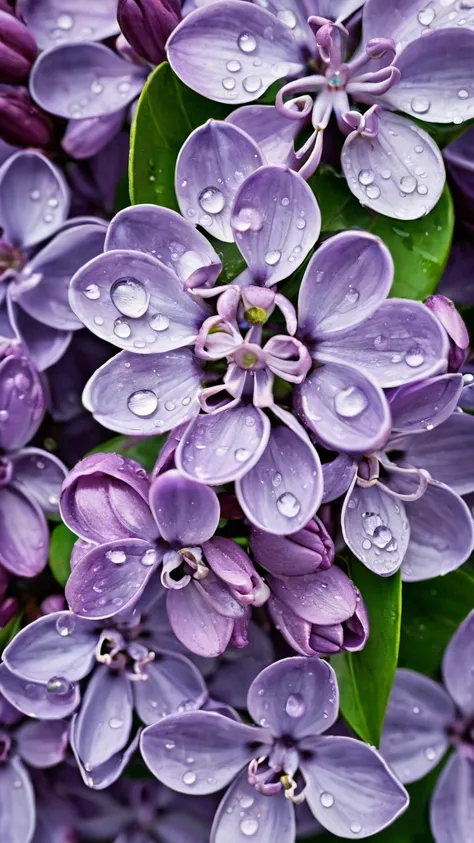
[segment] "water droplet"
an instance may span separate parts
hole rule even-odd
[[[240,825],[240,829],[243,835],[249,837],[254,836],[257,832],[259,828],[259,824],[257,820],[251,817],[247,817],[241,821]]]
[[[352,821],[350,825],[350,829],[352,833],[359,833],[362,829],[362,827],[360,823],[356,821]]]
[[[238,46],[242,52],[247,53],[251,53],[255,51],[257,44],[255,37],[251,33],[245,32],[238,37],[237,42]]]
[[[422,184],[417,187],[417,193],[421,195],[426,195],[428,192],[428,186],[424,184]]]
[[[265,263],[270,266],[275,266],[280,261],[281,257],[281,251],[277,250],[273,250],[266,253],[265,258]]]
[[[457,96],[461,99],[467,99],[469,95],[468,91],[464,89],[460,89],[457,94]]]
[[[286,702],[285,709],[287,714],[291,717],[296,719],[302,717],[306,710],[306,705],[304,700],[301,694],[290,694]]]
[[[284,9],[277,13],[277,18],[287,25],[291,30],[295,29],[297,24],[297,20],[296,16],[292,10],[288,9]]]
[[[425,755],[428,760],[431,761],[435,760],[437,754],[435,750],[433,748],[429,747],[425,750]]]
[[[239,211],[233,218],[233,226],[239,231],[244,232],[249,230],[258,231],[262,228],[263,222],[262,216],[257,209],[248,207],[242,207]]]
[[[414,706],[413,709],[413,713],[416,715],[420,714],[420,708],[418,706]]]
[[[375,176],[374,172],[370,169],[363,169],[359,172],[358,179],[360,184],[364,186],[368,186],[374,182]]]
[[[164,745],[167,750],[171,750],[174,749],[176,745],[174,741],[170,741]]]
[[[187,785],[189,786],[194,784],[196,780],[196,774],[192,771],[186,771],[183,775],[183,782]]]
[[[95,316],[94,318],[94,322],[97,326],[101,326],[104,324],[104,320],[102,316]]]
[[[282,476],[279,472],[275,472],[272,477],[272,485],[276,488],[280,486],[282,481]]]
[[[203,189],[198,198],[199,206],[206,212],[212,214],[217,214],[221,212],[225,205],[225,198],[221,191],[216,186],[209,186]]]
[[[362,548],[365,550],[369,550],[371,547],[371,543],[369,539],[365,539],[362,543]]]
[[[390,543],[393,539],[393,536],[390,528],[382,524],[375,528],[372,537],[372,543],[377,547],[381,549],[385,549]]]
[[[245,462],[251,456],[250,451],[244,448],[240,448],[236,450],[234,455],[237,462]]]
[[[247,416],[245,420],[245,425],[248,427],[254,427],[255,425],[255,419],[251,416]],[[468,382],[465,377],[465,383],[467,383]],[[474,379],[474,376],[471,377]]]
[[[409,175],[401,178],[400,181],[400,187],[403,192],[407,194],[410,194],[414,192],[417,186],[417,179],[413,176]]]
[[[191,402],[191,397],[187,396],[186,397],[182,399],[181,404],[184,406],[188,406]]]
[[[234,78],[227,77],[222,80],[222,85],[224,89],[229,91],[233,90],[236,86],[236,82]]]
[[[76,623],[75,619],[71,615],[65,614],[58,617],[56,621],[56,630],[62,637],[66,637],[72,633],[75,627]]]
[[[100,298],[100,292],[99,287],[95,284],[90,284],[84,289],[84,294],[88,299],[92,300],[96,300]]]
[[[125,316],[132,318],[138,318],[142,316],[146,313],[148,307],[150,296],[141,282],[134,278],[126,277],[117,280],[113,285],[111,291],[111,297],[112,301],[118,310]]]
[[[415,347],[408,351],[405,357],[405,363],[412,368],[417,368],[424,363],[424,355],[423,350],[419,347]]]
[[[118,84],[117,89],[122,96],[123,96],[127,95],[129,91],[131,86],[129,81],[124,80]]]
[[[418,22],[423,26],[429,26],[433,21],[435,17],[435,12],[433,8],[428,7],[418,12]]]
[[[70,693],[73,689],[73,685],[69,680],[64,677],[55,677],[57,676],[51,678],[48,682],[46,686],[46,690],[48,694],[55,696],[63,696]]]
[[[146,567],[150,567],[154,565],[156,561],[156,552],[154,548],[149,548],[143,555],[140,560],[142,564]]]
[[[423,153],[424,149],[424,146],[420,144],[414,147],[414,151],[418,154],[419,154]]]
[[[428,112],[431,106],[431,102],[427,97],[421,96],[415,96],[411,101],[411,107],[414,112],[418,114],[423,114]]]
[[[383,169],[380,174],[382,178],[382,179],[387,180],[391,177],[391,171],[387,169]]]
[[[262,86],[262,82],[261,78],[255,75],[251,75],[244,78],[243,83],[243,88],[249,93],[256,93]]]
[[[98,80],[94,80],[91,84],[90,89],[91,87],[91,91],[97,95],[101,94],[104,89],[104,85],[100,82]]]
[[[289,201],[290,201],[288,197],[283,197],[281,200],[281,202],[282,206],[286,206],[285,207],[289,205]]]
[[[58,15],[56,22],[56,26],[60,29],[64,31],[71,30],[74,25],[74,18],[70,14],[62,13]]]
[[[296,226],[298,230],[303,230],[306,226],[306,219],[299,217],[296,222]]]
[[[226,67],[229,72],[236,73],[240,71],[242,67],[241,63],[237,60],[231,60],[227,62]]]
[[[109,721],[109,727],[113,729],[118,729],[122,727],[123,726],[123,722],[124,721],[119,718],[111,718]]]
[[[344,418],[354,418],[364,411],[368,405],[368,399],[364,392],[359,388],[355,386],[350,386],[336,394],[334,401],[334,406],[338,415]]]
[[[369,185],[366,190],[366,193],[367,197],[374,200],[380,197],[380,188],[375,184],[371,185]]]
[[[131,329],[129,325],[125,320],[119,318],[115,320],[113,329],[116,336],[120,338],[124,339],[128,338],[131,334]]]
[[[30,192],[30,199],[33,201],[37,201],[39,200],[41,195],[39,190],[35,189]]]
[[[241,797],[240,802],[240,806],[244,809],[249,809],[254,803],[254,798],[248,795],[246,796]]]
[[[284,516],[288,518],[293,518],[297,516],[301,509],[301,505],[297,498],[291,492],[286,492],[279,497],[276,502],[278,511]]]
[[[127,402],[128,409],[136,416],[144,418],[151,416],[156,410],[158,406],[158,399],[155,393],[150,390],[138,390],[130,395]]]
[[[121,550],[110,550],[105,554],[107,559],[108,559],[114,564],[122,564],[126,562],[126,553]]]
[[[333,795],[327,792],[322,792],[320,796],[320,801],[322,806],[326,808],[327,808],[331,807],[334,803],[334,799]]]

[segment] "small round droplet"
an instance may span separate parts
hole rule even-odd
[[[277,15],[278,19],[287,25],[291,30],[295,29],[297,23],[297,19],[295,13],[290,9],[285,9],[278,12]]]
[[[359,183],[364,186],[368,186],[374,182],[375,176],[374,172],[370,169],[363,169],[359,172],[358,177]]]
[[[39,190],[35,189],[30,192],[30,199],[33,201],[37,201],[39,200],[41,195]]]
[[[297,516],[301,509],[301,505],[297,498],[291,492],[286,492],[279,497],[276,502],[278,511],[284,516],[288,518],[293,518]]]
[[[306,710],[305,702],[301,694],[290,694],[286,702],[285,709],[287,714],[291,717],[296,719],[302,717]]]
[[[247,817],[241,821],[240,825],[240,829],[243,835],[247,837],[251,837],[255,835],[259,828],[259,824],[256,819],[251,817]]]
[[[414,176],[408,175],[400,178],[400,187],[403,192],[407,194],[410,194],[414,192],[417,186],[417,180]]]
[[[418,347],[415,347],[408,352],[405,357],[405,363],[412,368],[417,368],[424,363],[424,355],[422,349]]]
[[[382,179],[386,180],[390,179],[391,175],[391,171],[388,169],[382,169],[380,173]]]
[[[469,95],[468,91],[464,89],[460,89],[457,94],[457,96],[461,99],[467,99]]]
[[[226,67],[228,71],[232,73],[236,73],[240,71],[242,67],[241,63],[237,60],[231,60],[227,62]]]
[[[114,321],[114,328],[113,328],[115,335],[122,339],[128,338],[131,334],[131,329],[129,324],[124,320],[119,318]]]
[[[362,829],[362,827],[360,823],[356,821],[352,821],[350,825],[350,829],[352,833],[359,833]]]
[[[421,195],[426,195],[428,192],[428,187],[426,184],[422,184],[417,187],[417,193]]]
[[[198,198],[199,205],[206,213],[213,214],[217,214],[221,212],[225,205],[225,198],[221,191],[216,186],[207,186],[200,194]]]
[[[419,23],[423,26],[429,26],[433,21],[435,17],[435,12],[433,8],[427,7],[426,9],[420,10],[417,17]]]
[[[270,266],[275,266],[280,261],[281,257],[281,251],[277,250],[273,250],[266,253],[265,258],[265,263]]]
[[[91,91],[97,95],[101,94],[104,89],[104,85],[98,80],[94,80],[91,84],[90,89],[91,87]]]
[[[170,320],[166,315],[162,314],[155,314],[150,318],[149,324],[152,329],[157,332],[161,332],[167,330],[170,324]]]
[[[333,795],[327,792],[322,792],[320,796],[320,801],[322,806],[326,808],[330,808],[334,803],[334,799]]]
[[[194,784],[196,780],[196,774],[192,771],[186,771],[183,775],[183,783],[189,786]]]
[[[306,226],[306,221],[304,218],[300,217],[301,218],[298,218],[296,222],[296,226],[298,230],[303,230]]]
[[[245,462],[251,456],[250,451],[244,448],[240,448],[235,451],[235,458],[237,462]]]
[[[148,307],[150,296],[142,283],[135,278],[125,277],[117,280],[113,285],[111,291],[111,297],[112,301],[121,314],[130,318],[138,318],[144,315]]]
[[[126,562],[126,553],[121,550],[110,550],[105,554],[107,559],[113,563],[117,565],[122,564]]]
[[[249,93],[255,93],[260,90],[262,86],[262,82],[261,78],[255,75],[251,75],[244,78],[243,83],[243,88]]]
[[[222,86],[223,86],[225,90],[232,91],[236,86],[236,80],[230,77],[227,77],[222,80]]]
[[[123,722],[124,721],[119,718],[111,718],[109,721],[109,727],[113,729],[118,729],[122,727],[123,726]]]
[[[419,715],[420,713],[420,708],[418,706],[414,706],[413,708],[413,712],[415,715]]]
[[[70,14],[62,13],[58,15],[56,22],[56,26],[63,31],[67,31],[71,30],[74,25],[74,18]]]
[[[272,477],[272,484],[274,488],[278,488],[281,484],[282,480],[282,476],[279,472],[275,472]]]
[[[62,637],[66,637],[73,633],[76,623],[76,622],[73,616],[68,614],[61,614],[56,621],[56,630]]]
[[[431,761],[435,760],[436,756],[436,752],[432,747],[428,747],[425,751],[425,755],[428,760]]]
[[[245,53],[251,53],[255,51],[257,44],[255,37],[251,33],[245,32],[239,36],[237,41],[239,49]]]
[[[50,678],[46,686],[47,693],[53,696],[64,696],[68,694],[73,690],[73,686],[71,682],[64,677],[55,677]]]
[[[364,392],[359,387],[351,386],[336,394],[334,401],[334,406],[337,414],[344,418],[354,418],[360,415],[368,406],[368,399]]]
[[[155,393],[150,390],[138,390],[130,395],[127,402],[128,409],[136,416],[144,418],[151,416],[156,410],[158,406],[158,399]]]
[[[417,114],[423,114],[428,112],[431,106],[431,101],[427,97],[421,96],[417,96],[412,98],[411,103],[411,107],[413,111]]]
[[[101,326],[104,324],[104,320],[102,316],[95,316],[94,318],[94,322],[96,325],[100,327]]]
[[[99,287],[95,284],[90,284],[84,289],[84,294],[88,299],[92,300],[96,300],[100,298],[100,292]]]
[[[154,565],[156,561],[156,552],[154,548],[149,548],[143,555],[140,560],[142,564],[146,567],[150,567]]]
[[[380,189],[377,184],[372,184],[367,187],[366,192],[367,197],[373,200],[377,199],[380,197],[380,193],[381,193]]]

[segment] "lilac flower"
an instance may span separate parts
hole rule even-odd
[[[69,191],[62,175],[46,158],[36,152],[20,152],[8,158],[0,169],[0,226],[3,228],[0,273],[0,334],[8,340],[15,339],[22,342],[40,371],[52,365],[62,356],[71,339],[71,332],[83,327],[69,307],[67,290],[70,278],[87,256],[92,257],[98,254],[104,246],[105,224],[99,220],[66,220],[70,201]],[[37,246],[51,236],[51,241],[38,251]]]
[[[460,370],[466,359],[467,350],[469,346],[469,334],[466,326],[462,318],[458,312],[452,301],[444,296],[437,294],[427,298],[425,304],[436,316],[445,329],[448,335],[450,343],[450,350],[448,359],[449,371],[456,372]]]
[[[258,832],[261,843],[278,839],[279,843],[295,843],[295,819],[292,801],[298,802],[305,798],[314,816],[329,830],[341,836],[354,839],[374,834],[391,823],[408,805],[408,795],[374,748],[351,738],[322,735],[336,720],[338,712],[338,690],[334,670],[321,660],[295,657],[275,663],[261,672],[250,687],[247,700],[250,715],[259,726],[249,726],[214,713],[200,712],[183,714],[181,718],[171,717],[145,730],[141,739],[142,754],[151,770],[159,780],[179,792],[197,795],[213,793],[231,784],[216,813],[210,839],[212,843],[244,840]]]
[[[49,149],[54,141],[54,128],[51,119],[35,105],[25,88],[9,86],[2,86],[0,97],[0,139],[5,142],[15,147],[36,147],[40,149]]]
[[[3,84],[20,84],[26,82],[32,64],[37,54],[37,48],[35,40],[25,25],[12,14],[0,8],[0,73]]]
[[[13,843],[32,843],[36,821],[35,796],[28,768],[43,769],[51,767],[61,762],[65,756],[68,739],[68,724],[60,719],[54,722],[40,721],[19,723],[22,716],[0,692],[0,831],[1,839]]]
[[[450,748],[454,749],[438,778],[431,801],[430,816],[431,830],[436,843],[468,843],[472,836],[471,820],[474,803],[473,781],[474,761],[473,719],[474,715],[474,690],[472,666],[474,654],[474,612],[471,612],[455,632],[444,654],[442,672],[444,686],[414,671],[403,669],[397,670],[395,682],[389,702],[382,738],[381,752],[403,782],[412,782],[421,778],[436,766]]]

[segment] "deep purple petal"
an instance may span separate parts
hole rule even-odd
[[[19,677],[9,671],[5,664],[0,664],[0,690],[7,700],[17,709],[27,716],[37,718],[43,721],[56,720],[61,720],[70,716],[78,706],[80,701],[80,692],[78,684],[73,686],[64,694],[59,695],[48,692],[46,684],[34,682]]]
[[[471,759],[457,750],[452,755],[443,769],[436,783],[430,806],[430,823],[433,836],[437,843],[468,843],[472,834],[472,812],[474,801],[474,766]]]
[[[286,799],[283,790],[271,797],[259,793],[247,782],[247,772],[244,770],[224,795],[215,816],[209,843],[245,843],[258,832],[257,843],[295,843],[295,810],[290,800]]]
[[[18,9],[41,48],[46,49],[65,41],[99,41],[119,33],[119,27],[117,21],[117,0],[101,0],[100,4],[93,5],[87,0],[75,0],[71,7],[74,13],[65,12],[63,0],[42,0],[40,5],[34,0],[18,0]]]
[[[29,775],[20,759],[15,757],[6,763],[0,765],[0,839],[14,843],[30,843],[33,837],[36,819],[35,804],[35,796]]]
[[[168,543],[179,548],[200,545],[212,537],[216,531],[220,516],[220,508],[217,496],[213,490],[202,484],[183,476],[176,470],[171,470],[160,475],[152,484],[150,490],[150,505],[162,537]]]
[[[44,569],[48,556],[48,529],[45,517],[39,505],[35,499],[26,494],[26,490],[11,485],[0,488],[0,533],[1,537],[0,550],[0,562],[8,571],[17,576],[33,577]]]
[[[98,665],[95,670],[84,695],[75,725],[75,738],[76,750],[86,768],[94,768],[110,760],[112,756],[121,751],[128,741],[132,724],[133,700],[130,682],[124,672],[112,672],[106,666]]]
[[[177,638],[189,651],[206,658],[215,657],[224,652],[232,636],[235,621],[218,613],[191,582],[189,585],[181,589],[168,591],[166,599],[166,607],[170,624]]]
[[[324,490],[322,503],[329,503],[343,495],[348,489],[357,471],[357,465],[355,460],[347,455],[341,454],[330,462],[322,465]]]
[[[294,149],[294,141],[301,128],[299,121],[288,119],[282,115],[274,105],[253,105],[251,106],[243,106],[235,110],[226,118],[227,122],[231,123],[246,132],[258,145],[267,164],[276,165],[285,165],[297,170],[298,164]]]
[[[298,576],[315,573],[318,569],[330,567],[334,559],[334,545],[322,522],[316,516],[304,529],[289,536],[276,536],[253,528],[251,534],[250,541],[252,552],[258,563],[268,571],[278,576]]]
[[[462,374],[446,374],[418,383],[399,388],[389,396],[389,400],[392,417],[392,428],[403,433],[421,433],[427,430],[431,430],[449,418],[456,407],[460,396],[463,384]]]
[[[63,463],[55,456],[38,448],[25,448],[10,457],[13,464],[13,479],[16,487],[20,487],[24,494],[32,497],[46,514],[57,514],[60,494],[62,485],[68,473]]]
[[[167,715],[200,708],[207,696],[207,691],[202,676],[196,667],[186,658],[177,654],[163,653],[157,655],[154,661],[146,666],[147,680],[133,683],[133,689],[135,705],[138,715],[147,726],[159,721]]]
[[[303,576],[271,577],[269,581],[272,592],[276,597],[302,619],[320,625],[330,625],[343,622],[352,616],[356,608],[356,593],[352,582],[338,566],[334,565],[327,569]]]
[[[62,720],[43,722],[27,722],[21,725],[15,734],[15,742],[20,756],[29,766],[42,769],[54,766],[64,760],[68,743],[68,732],[69,724]]]
[[[428,431],[421,435],[410,437],[404,445],[405,456],[409,464],[428,470],[435,479],[445,483],[458,493],[462,495],[474,491],[474,475],[470,460],[466,459],[466,455],[471,453],[474,446],[474,417],[467,413],[456,413],[452,414],[448,420],[433,430]]]
[[[84,119],[73,119],[69,121],[61,142],[62,149],[71,157],[79,160],[93,158],[110,146],[115,140],[120,132],[126,116],[127,110],[123,109],[98,117],[92,117]]]
[[[445,684],[451,696],[456,704],[465,715],[471,717],[474,711],[474,674],[471,669],[474,655],[474,615],[472,611],[459,627],[451,639],[445,652],[442,667],[442,671]]]

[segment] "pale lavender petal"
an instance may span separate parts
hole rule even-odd
[[[290,28],[268,11],[253,5],[242,7],[240,0],[225,0],[221,3],[213,3],[198,10],[184,19],[171,35],[167,44],[168,59],[173,69],[187,85],[210,99],[233,104],[249,102],[259,98],[269,86],[279,78],[297,75],[303,70],[304,55]]]
[[[167,715],[200,708],[207,696],[207,691],[202,677],[198,669],[186,658],[178,654],[164,653],[157,653],[154,661],[149,663],[145,669],[148,680],[133,683],[133,691],[136,710],[142,721],[147,725],[157,722]]]
[[[332,502],[344,494],[348,489],[357,471],[357,465],[355,460],[347,455],[341,454],[330,462],[322,465],[324,490],[322,503]]]
[[[67,475],[67,470],[63,463],[55,456],[38,448],[25,448],[10,456],[14,469],[13,480],[16,487],[20,486],[25,495],[32,496],[46,514],[57,514],[60,493],[62,485]]]
[[[445,331],[428,309],[420,302],[393,298],[381,304],[372,317],[353,329],[318,343],[318,358],[329,361],[348,362],[361,367],[384,388],[392,387],[421,380],[444,371],[447,365],[448,341]]]
[[[296,532],[306,525],[316,512],[320,504],[323,490],[321,465],[317,453],[309,441],[305,441],[285,426],[272,429],[267,447],[259,461],[245,476],[236,482],[236,492],[240,505],[251,522],[260,529],[280,535],[286,535]]]
[[[470,460],[466,460],[466,454],[470,454],[474,445],[474,417],[467,413],[461,413],[455,412],[440,426],[421,435],[417,435],[409,438],[403,444],[404,455],[408,463],[417,467],[426,469],[436,479],[446,484],[459,494],[463,495],[474,491],[474,474]]]
[[[264,166],[247,178],[238,191],[233,208],[232,225],[236,242],[248,265],[253,281],[270,286],[289,276],[299,267],[318,238],[321,225],[321,216],[315,196],[305,181],[297,174],[287,168],[279,166]]]
[[[100,664],[95,670],[84,695],[75,725],[75,739],[76,749],[85,767],[94,768],[110,760],[112,756],[124,748],[129,738],[132,724],[133,699],[130,683],[124,672],[114,672]]]
[[[357,839],[377,833],[389,825],[409,806],[408,794],[378,752],[372,747],[352,738],[335,736],[311,737],[301,743],[306,755],[301,761],[301,767],[306,783],[306,799],[313,814],[329,831],[347,839]],[[325,807],[325,802],[330,801],[327,795],[333,798],[330,807]]]
[[[234,625],[233,618],[225,617],[217,612],[191,582],[186,588],[168,591],[166,599],[166,606],[170,624],[178,640],[190,651],[197,655],[209,658],[217,656],[224,652],[232,636]]]
[[[76,42],[57,46],[42,53],[34,65],[30,79],[30,90],[33,97],[44,110],[65,118],[81,119],[101,116],[118,111],[131,102],[140,94],[145,80],[145,71],[137,66],[120,58],[108,48],[101,44]]]
[[[469,843],[472,832],[472,814],[474,807],[474,766],[471,759],[460,751],[456,751],[452,755],[443,769],[436,783],[430,806],[430,822],[432,833],[437,843]]]
[[[159,781],[178,792],[195,795],[203,795],[217,792],[231,782],[237,774],[272,739],[268,731],[241,723],[216,713],[202,711],[171,716],[145,729],[141,738],[141,750],[144,761]],[[195,758],[192,763],[188,761],[188,757]]]
[[[36,819],[35,804],[35,796],[29,775],[27,771],[19,758],[14,757],[6,763],[0,765],[0,838],[7,843],[31,843],[34,832]]]
[[[470,10],[469,1],[458,4],[449,3],[442,0],[432,0],[424,6],[420,6],[419,0],[392,0],[390,7],[378,0],[366,0],[364,7],[363,20],[363,29],[364,41],[377,37],[384,33],[390,33],[391,37],[403,46],[419,37],[425,33],[430,33],[439,28],[444,28],[474,25],[474,19]]]
[[[10,157],[0,169],[0,225],[3,230],[3,238],[15,246],[27,248],[37,244],[54,233],[68,215],[70,199],[69,189],[62,174],[45,156],[33,151],[21,151]]]
[[[418,383],[399,388],[389,395],[390,410],[392,415],[392,428],[403,433],[421,433],[427,430],[431,430],[449,418],[456,407],[462,390],[463,382],[462,374],[447,374]]]
[[[298,302],[298,322],[300,335],[307,340],[322,339],[358,325],[373,314],[389,293],[393,278],[393,260],[388,249],[380,238],[365,232],[353,230],[338,234],[325,241],[317,250],[306,269],[300,288]]]
[[[217,496],[213,490],[202,484],[183,476],[176,470],[170,470],[160,475],[151,485],[149,499],[151,508],[163,539],[169,544],[178,548],[201,545],[213,536],[218,526],[220,515],[220,508]]]
[[[14,291],[12,284],[8,289],[8,303],[10,320],[20,341],[37,368],[41,372],[49,368],[61,359],[68,347],[72,336],[71,332],[50,327],[29,316],[13,299]]]
[[[445,652],[442,667],[443,678],[447,689],[455,703],[466,716],[471,717],[474,711],[474,674],[471,670],[474,656],[474,612],[471,612],[461,624],[451,639]]]
[[[425,676],[410,670],[398,669],[388,704],[380,746],[382,755],[402,782],[409,783],[423,777],[437,765],[449,746],[448,729],[455,716],[455,708],[449,696],[440,684]]]
[[[122,109],[115,112],[98,117],[92,117],[84,119],[73,119],[69,121],[61,142],[62,149],[71,157],[79,160],[93,158],[115,141],[119,134],[126,117],[127,109]]]
[[[227,122],[231,123],[246,132],[258,145],[267,164],[276,165],[285,165],[297,170],[299,165],[295,155],[294,144],[297,135],[302,128],[299,121],[289,119],[280,113],[274,105],[253,105],[251,106],[243,106],[235,110],[226,118]]]
[[[286,798],[282,791],[271,797],[258,793],[247,781],[247,772],[244,770],[224,795],[215,816],[211,833],[210,843],[245,843],[258,832],[257,843],[295,843],[295,810],[290,800]]]
[[[18,0],[18,9],[41,48],[46,49],[65,41],[100,41],[119,33],[119,27],[117,21],[117,0],[101,0],[101,4],[91,4],[89,0],[75,0],[66,3],[61,0],[44,0],[39,4],[34,0]]]
[[[250,405],[240,404],[238,406],[215,414],[200,414],[191,424],[181,438],[175,457],[178,468],[187,475],[202,482],[218,485],[233,481],[242,476],[257,463],[266,447],[270,433],[270,421],[264,412]]]
[[[87,769],[80,756],[77,749],[78,714],[73,719],[71,724],[70,743],[80,772],[84,782],[87,786],[96,790],[101,790],[108,787],[118,779],[134,754],[138,746],[140,735],[139,731],[126,749],[120,751],[98,766],[92,769]]]
[[[15,741],[20,756],[29,766],[40,769],[54,766],[65,759],[68,742],[68,732],[69,724],[62,720],[43,722],[27,722],[21,725],[15,734]]]
[[[19,711],[29,717],[38,718],[43,721],[58,720],[69,717],[79,705],[80,699],[79,685],[71,685],[64,694],[60,695],[48,692],[46,683],[32,682],[15,675],[4,664],[0,664],[0,690],[7,700]]]
[[[224,121],[209,120],[206,124],[194,130],[181,148],[176,164],[175,185],[178,203],[183,216],[195,225],[201,225],[206,232],[225,242],[233,242],[234,236],[231,225],[231,210],[235,196],[244,179],[264,163],[259,147],[244,131]]]
[[[358,559],[371,570],[381,576],[390,576],[400,567],[408,547],[410,531],[405,509],[402,502],[384,491],[380,484],[376,484],[368,488],[362,488],[356,484],[347,492],[341,515],[342,532],[345,542]]]
[[[249,644],[244,648],[229,648],[223,657],[219,661],[216,669],[207,680],[210,694],[216,699],[240,709],[246,709],[246,701],[247,691],[251,683],[264,667],[273,662],[274,654],[272,643],[266,631],[250,621],[248,633]]]
[[[11,573],[17,576],[33,577],[44,569],[48,556],[48,529],[45,517],[38,503],[20,488],[11,485],[0,488],[0,531],[2,538],[0,546],[0,563]]]
[[[128,434],[151,435],[167,432],[198,414],[199,409],[198,396],[201,389],[201,367],[190,351],[184,348],[162,354],[141,356],[125,351],[121,352],[97,370],[86,386],[83,396],[83,403],[99,422],[109,429]]]
[[[302,576],[270,576],[269,581],[273,595],[302,619],[312,623],[325,626],[343,622],[351,617],[356,609],[356,593],[352,582],[342,570],[334,564],[328,569]]]

